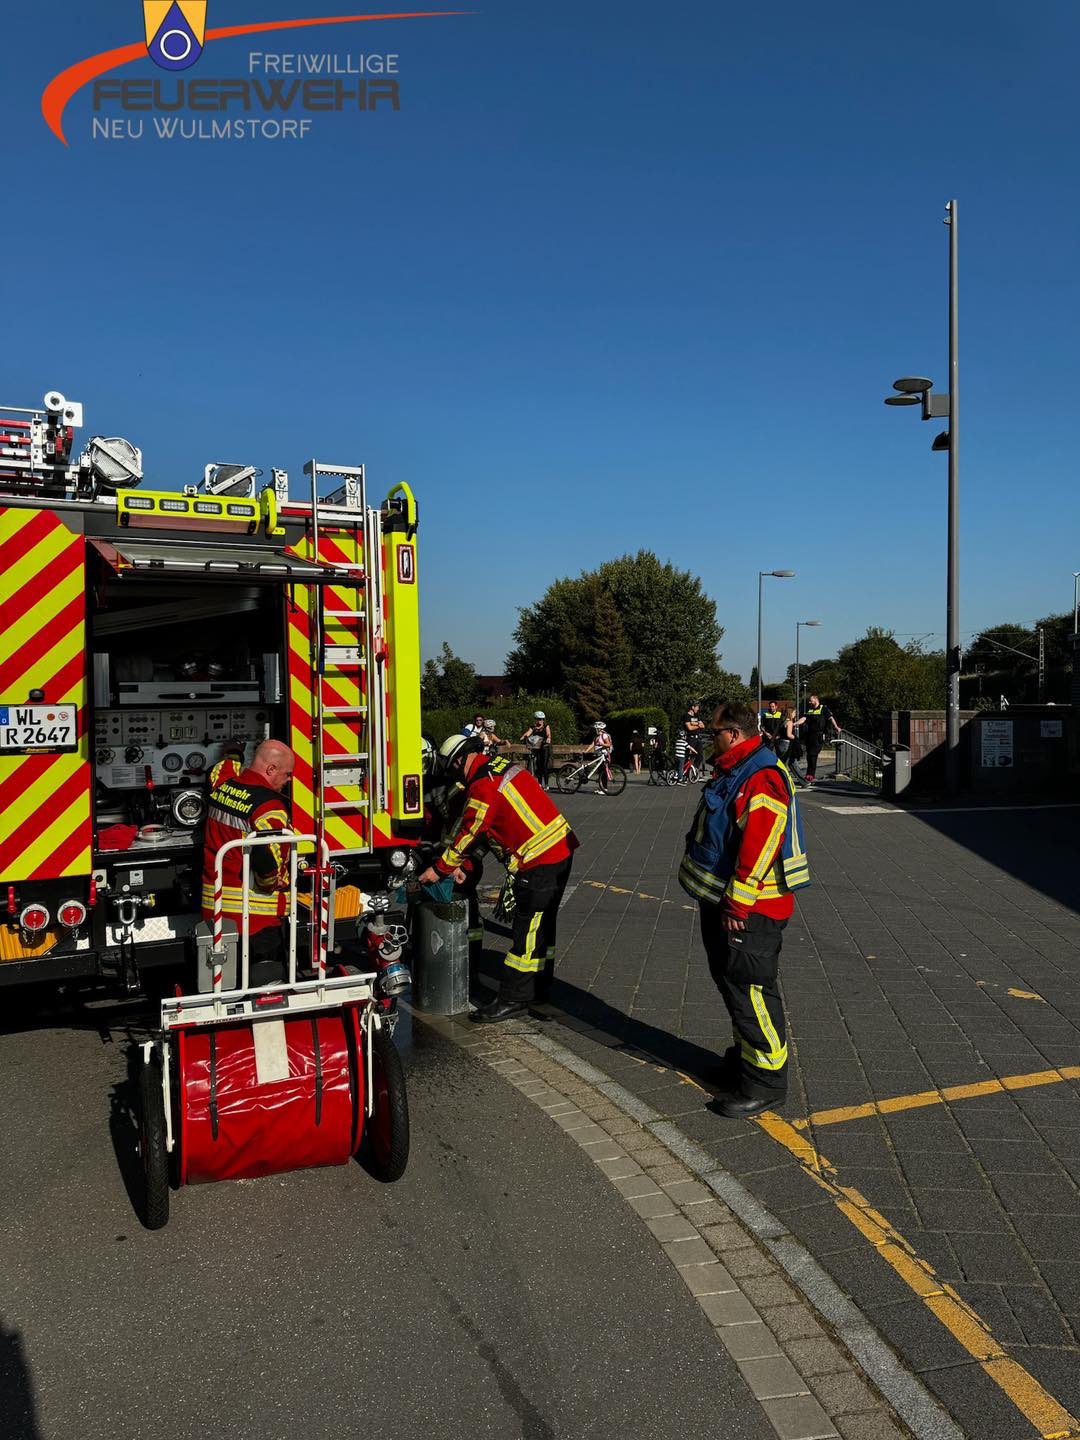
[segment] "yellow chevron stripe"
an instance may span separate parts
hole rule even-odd
[[[82,593],[85,581],[83,570],[80,565],[48,595],[43,604],[36,607],[9,626],[4,637],[5,648],[10,655],[14,656],[40,632],[45,621],[52,615],[56,615]],[[33,551],[31,557],[34,571],[48,563],[46,559],[38,560],[39,551]],[[78,629],[81,640],[81,624]],[[56,673],[54,668],[49,674]],[[42,613],[47,610],[49,614]]]
[[[29,689],[46,682],[70,661],[81,655],[85,649],[84,629],[81,621],[49,650],[37,658],[18,674],[14,682],[19,688]],[[39,629],[43,622],[40,614],[36,623]]]
[[[10,868],[14,875],[29,875],[45,864],[53,853],[72,835],[80,829],[84,829],[89,839],[90,811],[90,796],[86,793],[78,797],[72,804],[41,836],[28,846]],[[58,872],[59,876],[87,873],[90,869],[90,849],[88,843],[84,850],[67,867]]]
[[[15,594],[28,577],[53,560],[70,545],[78,542],[78,538],[60,522],[39,540],[35,546],[14,565],[9,565],[0,577],[0,600],[6,599]],[[29,520],[33,512],[8,510],[0,522],[0,543],[13,539]]]
[[[80,754],[65,754],[56,756],[38,787],[28,789],[11,801],[3,813],[3,832],[9,835],[15,833],[22,824],[40,808],[45,794],[58,790],[80,767],[84,762]]]

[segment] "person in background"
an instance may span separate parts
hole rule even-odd
[[[550,764],[551,746],[551,731],[544,712],[539,710],[534,713],[533,721],[519,739],[527,745],[527,757],[530,770],[545,791],[549,789],[548,777]]]
[[[659,732],[658,727],[649,727],[647,740],[648,746],[649,772],[649,785],[658,785],[663,783],[658,777],[662,775],[666,767],[666,758],[664,736]]]
[[[471,722],[462,727],[461,733],[468,738],[479,734],[484,730],[485,720],[482,714],[476,714]]]
[[[767,701],[760,715],[760,722],[761,732],[769,748],[776,752],[779,740],[783,733],[783,711],[778,700]]]
[[[635,775],[641,773],[644,747],[639,730],[633,730],[630,742],[629,752]]]
[[[688,749],[693,751],[698,768],[704,770],[704,746],[706,726],[700,715],[700,707],[698,702],[691,702],[688,706],[682,722],[682,727],[686,733]]]
[[[812,693],[808,697],[806,709],[797,722],[806,751],[806,783],[811,784],[815,783],[818,757],[826,736],[839,735],[842,730],[828,706],[824,704],[818,695]]]
[[[783,749],[777,752],[787,769],[796,788],[803,788],[804,783],[796,768],[796,761],[801,757],[802,747],[800,742],[796,708],[793,703],[785,703]]]
[[[483,739],[486,751],[490,754],[494,753],[507,742],[497,735],[494,719],[485,719],[482,723],[482,729],[479,733]]]
[[[595,758],[601,758],[602,763],[596,774],[597,784],[595,794],[608,796],[608,787],[610,779],[610,772],[609,768],[613,747],[612,739],[606,728],[605,722],[598,720],[593,725],[594,734],[592,744]]]
[[[676,734],[674,749],[676,778],[675,783],[685,785],[689,783],[684,774],[688,747],[688,739],[685,729],[680,727]]]

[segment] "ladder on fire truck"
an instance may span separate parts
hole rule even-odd
[[[322,542],[335,539],[349,557],[347,563],[334,556],[334,567],[352,572],[354,582],[312,587],[310,639],[312,675],[312,788],[315,831],[321,837],[326,834],[328,818],[336,814],[364,820],[364,842],[353,845],[331,844],[332,855],[355,855],[372,851],[375,817],[387,808],[386,719],[384,668],[385,658],[381,514],[367,507],[364,466],[324,465],[313,459],[304,466],[312,486],[308,541],[313,557],[319,557]],[[338,488],[329,495],[319,496],[320,481],[338,480]],[[338,702],[342,691],[351,693],[355,685],[359,702],[343,705]],[[328,790],[340,796],[344,789],[359,792],[347,798],[327,799]]]

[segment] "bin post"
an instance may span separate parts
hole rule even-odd
[[[911,772],[910,747],[897,743],[893,748],[886,765],[884,790],[887,798],[897,799],[904,793],[910,784]]]
[[[412,909],[412,1002],[416,1009],[430,1014],[448,1016],[464,1013],[469,1009],[469,973],[470,945],[468,935],[468,906],[463,900],[437,901],[424,896],[414,901]]]

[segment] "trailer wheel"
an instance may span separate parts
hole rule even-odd
[[[140,1074],[139,1150],[144,1180],[143,1209],[142,1220],[147,1229],[156,1230],[166,1226],[169,1216],[170,1190],[163,1089],[160,1063],[156,1057],[143,1065]]]
[[[386,1183],[397,1181],[406,1169],[410,1148],[410,1124],[404,1071],[400,1055],[386,1030],[380,1029],[372,1034],[372,1065],[373,1099],[372,1112],[365,1125],[367,1167],[376,1178]]]

